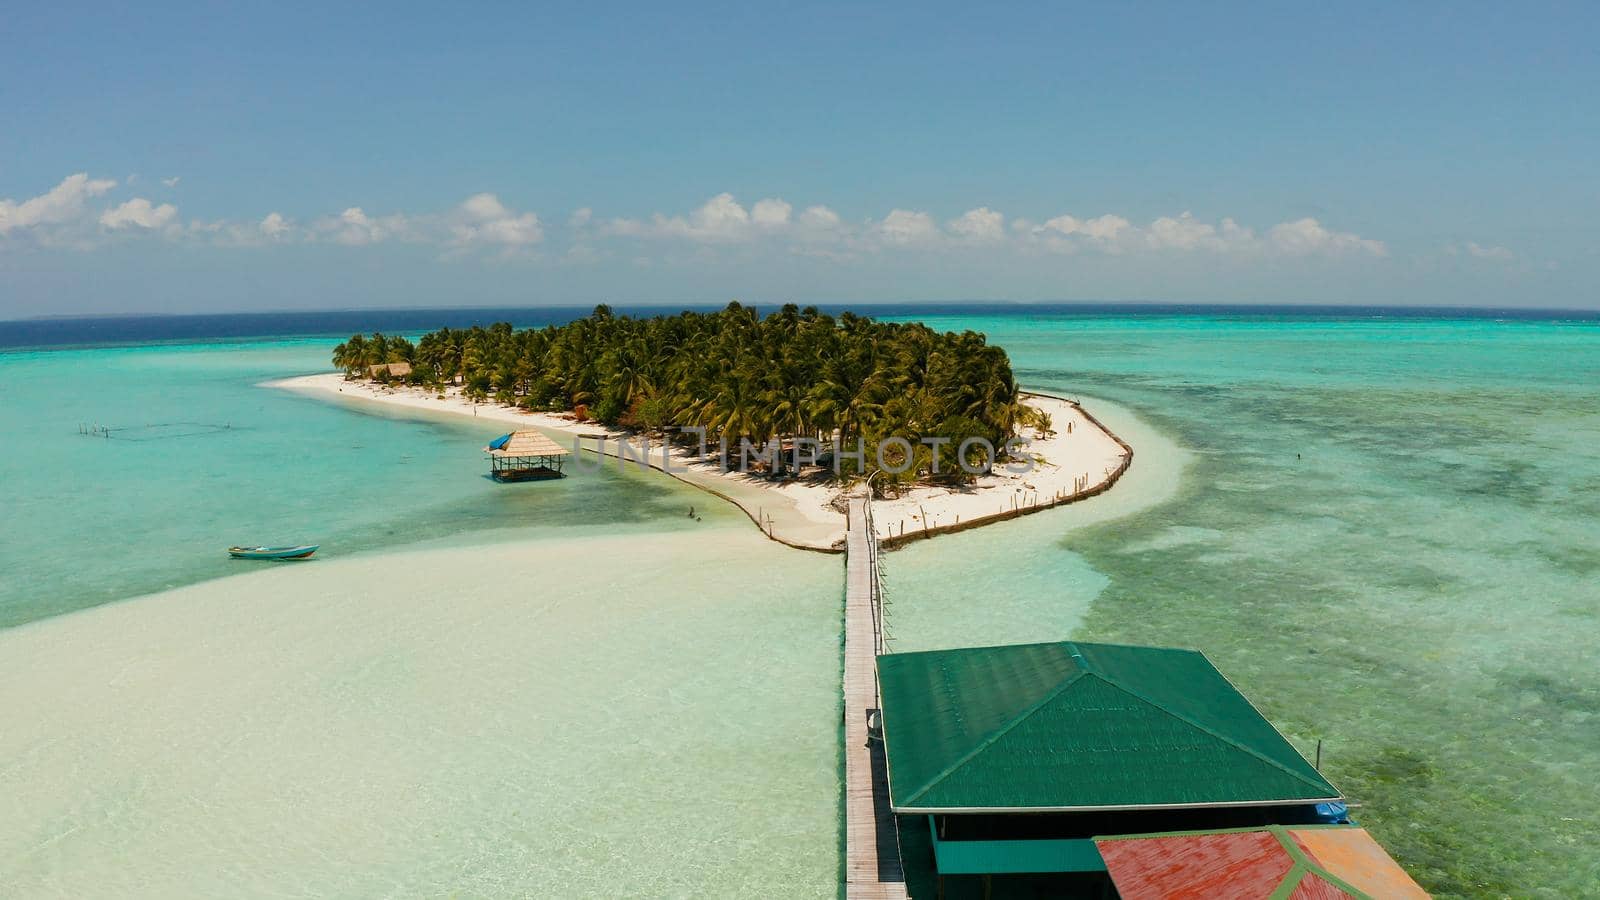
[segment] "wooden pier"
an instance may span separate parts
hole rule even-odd
[[[869,723],[879,708],[876,656],[884,650],[881,597],[876,544],[867,497],[850,500],[847,542],[844,660],[843,678],[846,830],[845,893],[846,898],[893,898],[905,900],[908,896],[900,857],[896,819],[890,809],[885,757],[882,740],[868,735]]]

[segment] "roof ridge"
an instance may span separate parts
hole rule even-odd
[[[897,657],[964,655],[993,651],[1013,651],[1021,649],[1044,647],[1058,647],[1066,645],[1076,645],[1074,641],[1050,640],[1048,641],[1033,641],[1022,643],[999,644],[957,647],[946,647],[918,650],[904,650],[884,655]]]
[[[1319,784],[1278,761],[1221,734],[1188,716],[1183,715],[1170,709],[1138,691],[1131,689],[1096,672],[1086,673],[1124,693],[1141,701],[1169,716],[1185,723],[1220,741],[1281,771],[1301,782],[1320,788],[1325,784],[1330,787],[1329,783]]]
[[[1097,674],[1096,670],[1087,657],[1084,656],[1077,641],[1064,641],[1060,644],[1067,648],[1071,657],[1078,663],[1083,673]]]
[[[916,802],[935,786],[947,778],[1036,712],[1046,704],[1060,695],[1068,688],[1090,673],[1087,669],[1087,663],[1078,653],[1075,645],[1070,642],[1051,642],[1071,647],[1073,657],[1079,661],[1080,669],[1077,674],[1064,680],[1039,700],[1030,705],[984,738],[970,751],[937,773],[909,795],[901,805],[905,806]]]
[[[1307,874],[1313,874],[1329,882],[1358,900],[1373,900],[1372,895],[1350,884],[1329,870],[1317,859],[1297,842],[1290,833],[1291,826],[1267,825],[1265,830],[1272,834],[1295,863],[1280,885],[1279,890],[1287,889],[1282,896],[1288,897]],[[1289,884],[1288,876],[1293,874],[1298,869],[1301,876],[1294,880],[1294,885]],[[1279,896],[1275,890],[1273,897]]]
[[[1193,648],[1164,645],[1136,644],[1114,641],[1061,641],[1056,643],[1071,644],[1075,646],[1084,645],[1092,647],[1106,647],[1147,651],[1155,651],[1172,652],[1203,655],[1202,652]]]

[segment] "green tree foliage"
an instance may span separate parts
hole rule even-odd
[[[913,444],[914,469],[888,483],[926,476],[936,455],[944,478],[961,478],[956,449],[967,437],[982,437],[999,449],[1020,425],[1033,421],[1033,411],[1024,405],[1006,354],[975,332],[941,333],[920,324],[882,323],[847,312],[835,317],[790,304],[766,317],[734,301],[721,311],[643,318],[620,316],[602,304],[590,316],[561,325],[518,331],[506,323],[461,330],[446,328],[423,336],[414,346],[403,338],[356,335],[334,349],[333,364],[353,376],[378,363],[404,360],[413,364],[412,381],[436,389],[458,384],[468,397],[538,410],[585,409],[602,423],[655,430],[689,426],[705,427],[710,441],[815,439],[825,445],[837,438],[848,451],[862,438],[868,447],[865,472],[879,467],[874,449],[883,438],[901,437]],[[924,437],[947,437],[950,443],[937,450],[921,445]]]
[[[381,333],[375,333],[370,337],[358,334],[333,348],[332,363],[345,372],[347,376],[354,377],[363,373],[371,366],[397,362],[414,363],[418,349],[404,336],[388,337]]]

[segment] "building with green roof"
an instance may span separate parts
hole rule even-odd
[[[1094,836],[1332,821],[1343,816],[1342,797],[1199,651],[1077,642],[1076,641],[891,654],[877,658],[890,804],[899,816],[926,816],[938,875],[1104,872]]]

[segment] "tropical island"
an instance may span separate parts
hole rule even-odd
[[[883,323],[847,312],[837,318],[791,304],[764,318],[734,301],[721,311],[646,318],[619,317],[603,304],[587,317],[562,325],[516,331],[508,324],[431,332],[414,345],[405,338],[357,335],[333,349],[333,363],[353,378],[381,366],[378,378],[434,389],[459,385],[466,399],[541,412],[572,412],[579,419],[656,433],[703,428],[712,440],[792,443],[802,438],[872,446],[898,436],[912,445],[912,465],[896,472],[905,461],[900,444],[886,448],[887,466],[879,466],[875,453],[843,464],[849,476],[883,471],[883,489],[931,476],[959,482],[972,478],[953,458],[962,442],[975,437],[1001,449],[1022,424],[1050,431],[1050,415],[1024,402],[1005,353],[976,332],[940,333],[920,324]],[[385,364],[407,363],[404,375],[393,380]]]
[[[591,315],[560,325],[518,330],[508,323],[433,331],[414,342],[404,337],[357,334],[333,349],[332,362],[343,374],[292,379],[278,385],[469,414],[535,427],[575,447],[579,439],[596,440],[588,449],[613,456],[623,441],[657,443],[663,469],[741,506],[768,536],[801,546],[833,549],[843,537],[843,494],[865,480],[878,498],[883,539],[928,536],[1071,501],[1106,489],[1131,461],[1131,450],[1072,401],[1022,391],[1005,351],[975,332],[939,332],[922,324],[882,322],[847,312],[836,317],[790,304],[766,316],[735,301],[719,311],[634,318],[598,305]]]

